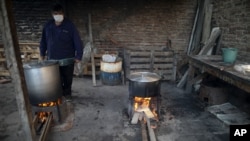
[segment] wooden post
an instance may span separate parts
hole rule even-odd
[[[93,85],[96,86],[96,80],[95,65],[94,53],[93,50],[94,52],[93,41],[92,31],[91,20],[91,16],[92,15],[88,14],[88,18],[89,22],[88,20],[89,33],[89,37],[91,48],[91,57],[92,71],[92,75]]]
[[[25,80],[22,63],[20,53],[15,24],[13,17],[14,17],[12,13],[12,1],[8,0],[1,0],[0,3],[0,27],[3,39],[3,42],[5,50],[6,59],[11,76],[12,80],[12,83],[14,83],[17,104],[22,126],[23,135],[23,139],[20,138],[20,140],[30,141],[34,141],[35,139],[35,131],[32,125],[32,115],[31,106],[29,100],[28,92]]]

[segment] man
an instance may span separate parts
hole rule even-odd
[[[40,43],[40,52],[41,60],[45,60],[45,56],[46,56],[48,60],[57,60],[59,63],[59,67],[61,80],[62,84],[63,94],[67,101],[70,101],[72,98],[71,91],[73,78],[74,64],[75,63],[79,63],[82,57],[83,53],[83,46],[78,32],[75,26],[69,19],[65,18],[64,13],[63,7],[59,4],[55,4],[52,9],[52,13],[53,19],[49,20],[45,25],[43,29],[42,35]]]

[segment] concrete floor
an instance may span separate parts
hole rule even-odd
[[[84,77],[82,78],[74,78],[73,87],[73,99],[72,104],[74,111],[74,116],[73,127],[66,131],[50,131],[48,137],[48,141],[53,141],[57,140],[64,141],[137,141],[141,140],[141,131],[139,125],[130,125],[128,119],[126,112],[128,105],[128,85],[108,86],[102,85],[100,80],[97,80],[97,86],[93,87],[91,77]],[[162,82],[161,89],[162,100],[160,113],[163,119],[159,122],[155,132],[158,141],[225,141],[229,140],[229,127],[227,126],[212,114],[204,109],[206,108],[195,94],[187,94],[182,90],[177,88],[172,84],[166,82]],[[20,140],[21,127],[20,126],[20,120],[16,104],[14,88],[12,83],[8,83],[4,84],[0,84],[0,141],[13,141]]]

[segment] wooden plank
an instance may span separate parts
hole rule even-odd
[[[91,14],[88,14],[88,22],[89,36],[91,47],[91,56],[92,70],[92,76],[93,86],[96,86],[96,77],[95,66],[94,51],[93,53],[94,48],[93,43],[92,28],[91,21]]]
[[[143,111],[148,118],[154,118],[155,116],[154,115],[149,108],[147,108],[144,110]]]
[[[150,120],[145,113],[145,117],[147,124],[148,132],[150,140],[151,141],[156,141],[156,137],[154,131],[151,126],[150,121]]]
[[[204,44],[205,44],[205,43],[209,38],[211,31],[211,23],[212,13],[213,5],[211,4],[207,4],[209,5],[205,5],[205,16],[203,25],[203,29],[201,42]],[[210,1],[207,2],[210,3]]]
[[[167,68],[173,68],[173,64],[154,64],[154,68],[166,69]]]
[[[148,69],[134,69],[136,70],[131,69],[130,72],[130,73],[139,72],[150,72],[150,70]]]
[[[146,126],[144,122],[144,120],[140,120],[141,126],[142,140],[143,141],[148,141],[148,138]]]
[[[160,56],[167,57],[171,57],[175,54],[171,51],[167,51],[169,52],[163,51],[159,52],[155,51],[154,54],[155,57]]]
[[[14,15],[12,12],[13,10],[12,1],[8,1],[2,0],[0,3],[1,8],[0,9],[0,28],[2,32],[3,44],[4,44],[6,59],[9,65],[9,70],[11,73],[11,77],[13,81],[15,83],[14,87],[16,92],[16,100],[19,111],[20,118],[21,122],[22,134],[20,137],[20,140],[33,141],[35,140],[35,131],[33,127],[32,129],[32,114],[31,105],[29,101],[29,97],[27,88],[26,83],[24,77],[23,68],[20,55],[20,50],[19,48],[17,35],[14,18],[13,20]]]
[[[192,46],[194,38],[194,35],[196,30],[196,26],[198,22],[198,19],[200,11],[200,3],[201,2],[197,1],[198,5],[196,11],[196,13],[193,25],[191,34],[189,42],[188,47],[186,50],[186,53],[189,55],[190,54],[192,50]]]
[[[149,118],[153,118],[154,116],[154,115],[149,108],[150,107],[141,107],[143,108],[139,108],[135,111],[139,113],[144,112],[145,115]]]
[[[139,112],[134,112],[131,122],[131,124],[137,124],[138,122],[139,117],[141,113]]]
[[[134,69],[145,68],[150,69],[150,65],[148,64],[131,64],[130,67],[130,69]]]
[[[10,72],[7,70],[0,70],[0,76],[10,76]]]
[[[173,63],[174,62],[174,58],[173,57],[169,58],[156,58],[155,56],[154,61],[155,62],[160,62],[169,63]]]
[[[161,75],[164,75],[163,79],[167,78],[170,80],[175,80],[173,74],[176,74],[172,71],[174,71],[174,64],[175,60],[174,55],[174,51],[170,50],[166,51],[160,50],[156,50],[153,49],[149,50],[127,50],[126,53],[126,65],[125,65],[127,69],[126,70],[127,72],[125,73],[129,74],[132,72],[144,71],[153,72],[157,73]],[[172,76],[170,77],[166,76],[168,75]],[[173,78],[171,79],[168,78]]]
[[[151,53],[149,52],[131,52],[130,55],[131,57],[136,56],[143,56],[150,57]]]
[[[0,79],[0,84],[3,84],[11,82],[11,79]]]
[[[202,49],[199,53],[199,55],[203,55],[207,54],[207,53],[210,49],[211,48],[214,46],[217,39],[220,35],[221,33],[221,29],[218,27],[214,27],[212,30],[211,35],[206,43]]]
[[[151,59],[150,61],[150,58],[131,58],[131,61],[129,62],[133,63],[137,63],[138,61],[138,63],[142,62],[146,63],[150,63]]]
[[[200,5],[199,4],[200,8],[200,9],[198,17],[197,24],[194,36],[194,38],[192,46],[193,51],[196,51],[198,47],[199,49],[201,46],[200,42],[201,40],[202,32],[204,20],[205,9],[204,7],[207,3],[208,0],[201,0],[199,1]]]
[[[202,69],[204,74],[204,72],[206,72],[214,76],[219,78],[224,81],[237,87],[249,93],[250,93],[250,76],[245,75],[229,67],[229,68],[222,66],[220,62],[211,61],[206,59],[203,59],[202,60],[203,56],[190,56],[189,63],[191,65],[196,68]],[[220,55],[211,55],[210,58],[219,58],[222,56]],[[207,58],[207,56],[204,56],[205,57],[203,58]],[[242,62],[237,62],[240,63],[244,63]],[[221,61],[222,63],[222,60]]]
[[[0,58],[0,62],[6,62],[6,59],[4,58]]]
[[[199,55],[203,55],[207,54],[209,50],[213,47],[214,47],[215,43],[217,39],[220,35],[221,33],[221,29],[218,27],[216,27],[212,29],[211,35],[209,39],[201,50],[200,49]],[[191,70],[187,70],[184,75],[181,79],[181,80],[177,86],[178,88],[179,86],[179,88],[184,86],[187,81],[186,79],[188,78],[186,78],[188,75],[188,71],[189,71]]]

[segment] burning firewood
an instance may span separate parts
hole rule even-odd
[[[149,118],[154,118],[155,116],[152,112],[148,107],[142,107],[144,108],[139,107],[141,108],[137,108],[134,113],[131,121],[131,124],[137,124],[138,122],[138,120],[142,120],[143,118],[143,113]]]
[[[131,121],[131,124],[137,124],[138,123],[138,119],[139,119],[141,113],[139,112],[135,112]]]

